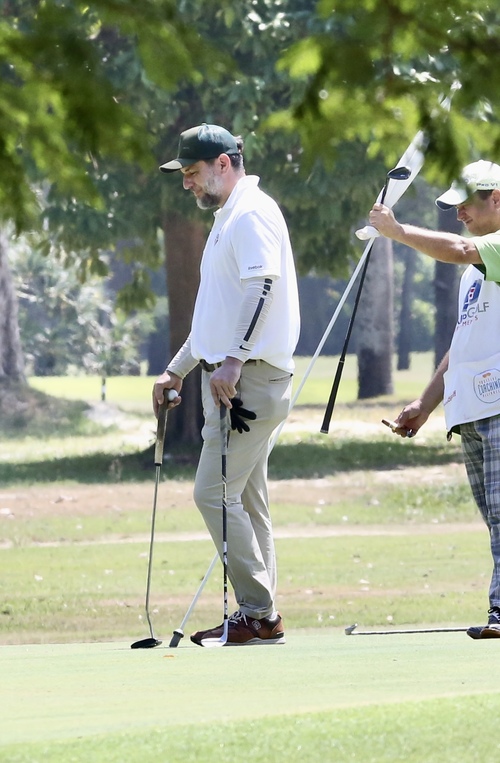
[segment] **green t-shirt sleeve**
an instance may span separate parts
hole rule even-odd
[[[478,237],[472,237],[472,240],[477,249],[486,269],[486,279],[490,281],[500,282],[500,231]]]

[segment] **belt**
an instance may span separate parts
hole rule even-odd
[[[200,359],[198,362],[202,369],[207,372],[210,373],[214,371],[218,368],[222,366],[222,362],[210,363],[203,359]],[[255,365],[261,362],[257,359],[248,359],[243,365]]]

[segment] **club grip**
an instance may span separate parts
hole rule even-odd
[[[167,414],[167,408],[168,402],[165,402],[160,406],[158,414],[154,460],[155,466],[161,466],[163,462],[164,443],[166,430]]]

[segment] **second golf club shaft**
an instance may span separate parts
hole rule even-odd
[[[227,525],[227,452],[228,438],[227,409],[225,405],[220,403],[220,427],[221,449],[221,470],[222,492],[222,553],[223,575],[223,635],[222,640],[226,643],[228,632],[228,577],[227,568],[228,564]]]

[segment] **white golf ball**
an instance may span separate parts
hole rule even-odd
[[[176,390],[172,389],[171,388],[168,392],[167,397],[169,402],[172,401],[177,398],[178,394]]]

